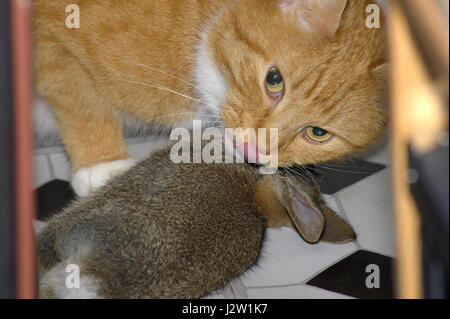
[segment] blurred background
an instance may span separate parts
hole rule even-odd
[[[394,274],[395,298],[448,298],[449,242],[449,139],[448,126],[449,52],[449,0],[392,0],[387,2],[389,51],[391,65],[390,92],[391,132],[390,136],[392,171],[392,186],[394,197],[395,242],[397,253]],[[32,221],[36,216],[36,206],[33,185],[32,157],[33,151],[31,38],[30,34],[31,0],[0,0],[0,238],[0,298],[36,298],[36,273],[34,255],[35,245]]]

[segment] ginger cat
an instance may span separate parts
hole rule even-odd
[[[132,166],[122,134],[121,117],[125,115],[166,127],[189,126],[193,119],[199,118],[211,124],[232,128],[278,128],[279,166],[323,162],[340,157],[369,145],[384,131],[387,115],[385,107],[387,69],[385,61],[385,40],[382,28],[366,28],[366,7],[375,1],[361,0],[76,0],[65,1],[35,0],[33,11],[34,56],[37,92],[50,103],[73,169],[73,186],[78,195],[83,196]],[[80,7],[80,29],[66,28],[66,7],[71,3]],[[248,141],[235,141],[258,153],[257,148]]]

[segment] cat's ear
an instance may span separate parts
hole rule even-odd
[[[284,14],[290,15],[295,14],[298,18],[302,27],[308,31],[320,33],[322,35],[328,37],[332,37],[336,32],[340,25],[342,16],[348,0],[277,0],[278,5]]]

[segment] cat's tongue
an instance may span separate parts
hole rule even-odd
[[[256,147],[252,144],[248,142],[246,142],[236,141],[235,148],[236,146],[237,153],[238,151],[241,156],[243,156],[248,163],[258,163],[259,158],[259,154]]]

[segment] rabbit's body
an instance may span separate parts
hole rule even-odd
[[[235,164],[188,164],[176,165],[167,160],[167,149],[151,157],[134,168],[125,176],[120,177],[91,196],[75,204],[60,215],[52,219],[46,228],[39,236],[39,268],[42,275],[40,297],[67,297],[85,294],[89,297],[124,298],[197,298],[221,287],[250,267],[256,262],[265,230],[265,219],[253,201],[254,190],[258,176],[250,166]],[[75,264],[80,267],[81,286],[80,290],[62,287],[55,289],[55,277],[62,286],[68,273],[64,271],[67,264]]]
[[[310,243],[322,240],[339,243],[354,239],[355,235],[351,227],[324,204],[319,191],[309,182],[278,172],[273,175],[260,175],[258,169],[248,164],[176,164],[170,161],[170,147],[156,153],[86,198],[80,200],[49,221],[47,226],[38,236],[39,294],[41,298],[198,298],[220,288],[256,263],[263,242],[266,226],[295,226],[303,238]],[[80,277],[79,288],[73,288],[74,281],[78,268]]]

